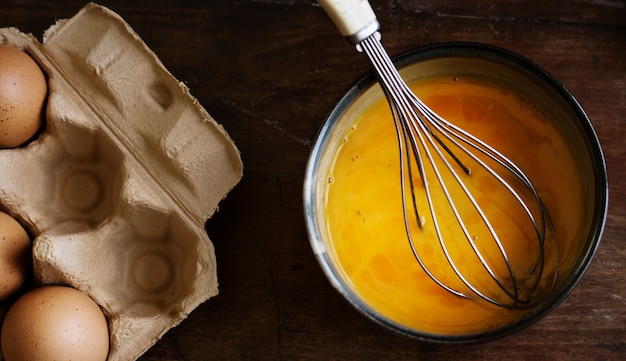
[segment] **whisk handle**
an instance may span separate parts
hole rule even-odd
[[[359,43],[379,30],[379,24],[375,14],[371,6],[367,0],[318,0],[318,2],[338,28],[342,35],[355,44]]]

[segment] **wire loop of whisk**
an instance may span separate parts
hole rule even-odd
[[[531,308],[542,300],[537,293],[547,294],[556,281],[556,273],[550,275],[551,279],[544,280],[545,255],[544,248],[548,232],[553,232],[552,224],[548,213],[531,181],[517,165],[486,143],[436,114],[415,95],[404,81],[380,42],[380,34],[377,32],[357,44],[357,49],[366,54],[379,79],[380,84],[390,106],[397,133],[400,158],[400,182],[405,230],[413,255],[428,277],[445,290],[460,297],[467,298],[477,297],[498,306],[508,308]],[[537,250],[535,258],[524,276],[515,273],[510,256],[492,223],[462,177],[470,177],[473,169],[452,150],[457,148],[471,164],[487,172],[512,196],[532,225]],[[461,262],[455,260],[443,235],[435,207],[427,173],[427,163],[459,226],[473,253],[489,276],[502,292],[497,294],[483,290],[463,271]],[[489,233],[505,266],[505,277],[500,276],[476,243],[442,175],[442,169],[451,175],[455,184],[478,214]],[[426,215],[430,219],[440,247],[448,263],[462,284],[450,285],[438,276],[418,250],[412,231],[411,220],[415,220],[418,228],[423,229],[426,225]],[[414,167],[417,171],[429,210],[425,215],[419,212],[415,188],[420,186],[414,176]],[[517,188],[493,167],[500,167],[518,184]],[[547,287],[539,287],[543,280]]]

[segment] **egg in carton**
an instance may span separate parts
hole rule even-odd
[[[49,90],[45,126],[35,139],[20,148],[0,150],[0,207],[17,217],[33,235],[33,257],[35,280],[41,284],[65,284],[86,292],[102,309],[109,323],[110,342],[109,361],[136,359],[155,343],[164,333],[181,322],[197,306],[218,293],[214,248],[203,226],[216,210],[218,204],[242,177],[242,163],[237,149],[225,131],[190,94],[187,87],[172,76],[154,54],[120,16],[100,5],[88,4],[70,19],[60,20],[45,32],[42,44],[33,36],[12,28],[0,29],[0,42],[23,49],[34,58],[47,76]]]

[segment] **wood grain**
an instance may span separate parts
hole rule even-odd
[[[140,359],[144,361],[185,360],[562,360],[622,360],[626,354],[626,206],[626,174],[624,163],[626,152],[626,2],[619,0],[536,1],[526,0],[470,0],[372,1],[382,25],[383,42],[392,55],[424,44],[452,41],[475,41],[499,46],[522,54],[550,72],[571,91],[588,113],[604,149],[609,176],[610,202],[604,237],[594,260],[580,284],[562,304],[542,320],[512,337],[485,344],[462,347],[447,347],[424,344],[385,331],[356,312],[327,282],[311,251],[305,230],[302,208],[302,183],[307,158],[319,127],[340,94],[368,68],[366,60],[344,41],[320,7],[312,1],[296,0],[238,1],[132,1],[113,0],[100,2],[123,16],[177,78],[186,83],[205,108],[225,127],[241,151],[245,167],[243,180],[221,204],[219,212],[207,223],[207,230],[216,247],[221,294],[199,307],[181,325],[172,330]],[[0,27],[12,26],[38,36],[57,19],[70,17],[85,3],[77,0],[31,1],[1,1]]]

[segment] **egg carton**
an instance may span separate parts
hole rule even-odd
[[[24,49],[40,66],[47,77],[49,90],[45,126],[36,138],[23,147],[0,150],[0,209],[15,216],[33,236],[34,281],[41,284],[65,284],[84,291],[101,307],[108,321],[110,336],[109,361],[137,359],[165,333],[185,319],[194,308],[218,293],[214,248],[204,228],[205,221],[216,212],[218,204],[241,179],[243,166],[237,149],[225,131],[190,94],[188,88],[173,77],[140,38],[118,14],[94,3],[87,5],[72,18],[59,21],[45,32],[41,43],[33,36],[12,28],[0,28],[0,42]]]

